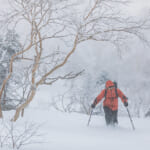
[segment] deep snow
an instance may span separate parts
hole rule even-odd
[[[41,141],[39,141],[43,143],[35,143],[21,148],[24,150],[84,150],[141,150],[150,150],[150,119],[143,119],[133,118],[136,129],[135,131],[132,130],[129,118],[127,117],[119,117],[119,126],[114,128],[115,127],[106,127],[104,117],[102,116],[92,116],[89,128],[87,125],[87,123],[89,116],[81,114],[73,113],[64,113],[53,110],[41,110],[33,108],[29,108],[25,110],[25,117],[18,120],[14,125],[15,126],[23,127],[26,122],[31,122],[35,124],[40,124],[40,129],[36,132],[42,133]],[[3,114],[6,115],[8,120],[12,113],[8,113]]]

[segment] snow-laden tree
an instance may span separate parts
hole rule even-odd
[[[1,64],[0,71],[1,69],[0,73],[1,71],[0,78],[0,83],[2,84],[3,81],[5,77],[7,72],[8,72],[9,61],[13,54],[14,54],[20,50],[19,36],[14,32],[16,31],[10,30],[9,30],[5,33],[7,34],[0,35],[0,62],[1,62],[0,66]]]
[[[21,48],[19,40],[19,34],[18,36],[14,30],[7,30],[5,34],[0,35],[0,85],[2,85],[3,81],[6,77],[8,73],[9,67],[9,63],[10,59],[15,53],[19,52],[19,51]],[[12,93],[16,90],[12,88],[11,89],[10,82],[8,82],[5,87],[2,100],[2,109],[10,109],[14,108],[13,104],[13,100],[11,99]]]

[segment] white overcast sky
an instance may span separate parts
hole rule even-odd
[[[146,7],[146,9],[149,8],[150,8],[150,0],[128,0],[130,3],[130,1],[134,3],[135,4],[132,4],[130,9],[131,9],[132,12],[139,12],[137,13],[142,12],[145,10]],[[0,0],[0,8],[1,10],[6,8],[8,4],[8,0]],[[12,1],[14,0],[10,0]],[[144,7],[144,10],[143,9]]]
[[[131,3],[129,6],[130,6],[129,9],[130,12],[136,15],[138,15],[146,13],[148,10],[149,12],[150,6],[150,0],[128,0],[132,2]]]
[[[132,3],[129,4],[130,8],[129,6],[129,13],[134,15],[138,15],[143,14],[149,10],[150,8],[150,0],[127,0]],[[0,11],[3,10],[7,10],[8,8],[8,0],[0,0]],[[13,0],[10,1],[12,2]]]

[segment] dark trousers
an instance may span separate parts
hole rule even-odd
[[[114,111],[109,108],[109,107],[104,106],[105,118],[106,124],[109,125],[113,125],[118,124],[118,118],[117,120],[118,116],[118,110]]]

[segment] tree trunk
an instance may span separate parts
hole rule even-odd
[[[16,122],[15,121],[17,120],[19,116],[21,111],[23,111],[23,110],[33,99],[35,95],[36,91],[34,90],[32,90],[30,95],[26,102],[21,105],[21,106],[16,109],[16,112],[14,116],[11,120],[12,121]]]
[[[0,104],[0,118],[3,118],[2,109]]]
[[[22,109],[21,116],[22,118],[24,115],[24,109]]]

